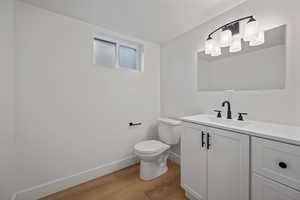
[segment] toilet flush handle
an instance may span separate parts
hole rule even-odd
[[[137,123],[130,122],[129,125],[130,127],[135,126],[139,126],[143,124],[141,122]]]

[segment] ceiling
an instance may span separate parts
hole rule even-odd
[[[247,0],[84,0],[21,0],[23,1],[48,10],[61,14],[79,19],[88,23],[97,25],[110,30],[120,33],[159,43],[164,43],[190,30],[206,21],[239,4]]]

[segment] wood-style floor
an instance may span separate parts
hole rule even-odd
[[[165,174],[151,181],[143,181],[139,179],[139,165],[135,165],[121,170],[111,174],[91,181],[44,198],[41,200],[188,200],[185,198],[184,191],[180,186],[180,173],[179,166],[171,162],[168,162],[169,171]]]

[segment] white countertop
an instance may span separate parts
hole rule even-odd
[[[249,135],[278,141],[298,145],[300,145],[300,127],[296,126],[282,125],[281,124],[269,123],[254,121],[246,120],[242,122],[236,120],[220,119],[210,115],[204,115],[200,114],[202,115],[197,115],[180,118],[182,121],[186,122],[214,127],[241,133]]]

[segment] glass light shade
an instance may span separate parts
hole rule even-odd
[[[238,52],[242,50],[241,40],[241,36],[240,35],[236,35],[234,36],[233,36],[231,44],[229,50],[229,52],[233,53]]]
[[[252,41],[256,38],[259,31],[259,23],[256,21],[253,21],[249,22],[245,25],[244,40],[245,41]]]
[[[211,56],[216,57],[216,56],[220,56],[221,54],[221,48],[219,46],[215,46],[211,53]]]
[[[225,30],[221,32],[220,35],[220,46],[223,47],[228,47],[230,44],[232,40],[232,32],[229,30]]]
[[[209,39],[205,41],[205,54],[211,54],[211,53],[215,46],[215,41],[213,39]]]
[[[249,44],[251,46],[257,46],[263,44],[264,44],[265,40],[265,35],[264,31],[260,31],[255,38],[256,39],[251,40]]]

